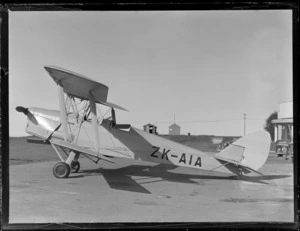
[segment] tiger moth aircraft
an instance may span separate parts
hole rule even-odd
[[[80,168],[79,158],[81,154],[96,163],[100,160],[111,162],[113,158],[124,158],[192,168],[234,174],[240,176],[253,172],[260,174],[258,170],[263,166],[267,159],[270,146],[270,136],[268,132],[262,131],[251,133],[239,139],[220,152],[213,155],[204,153],[196,149],[168,140],[157,135],[148,133],[133,127],[129,124],[118,124],[116,120],[115,109],[128,111],[122,107],[107,101],[108,87],[82,75],[54,66],[44,66],[46,70],[57,85],[60,110],[51,110],[35,107],[25,108],[20,106],[16,107],[17,111],[23,113],[27,116],[26,132],[41,141],[51,144],[61,161],[53,167],[53,175],[58,178],[67,178],[71,173],[78,172]],[[104,105],[110,108],[110,117],[106,118],[98,113],[100,105]],[[64,160],[62,154],[66,155]]]

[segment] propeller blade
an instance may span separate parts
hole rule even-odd
[[[28,108],[25,108],[21,106],[17,106],[16,109],[16,111],[23,113],[26,115],[28,114]]]
[[[37,125],[38,123],[37,119],[35,117],[28,109],[29,108],[25,108],[21,106],[17,106],[16,108],[16,112],[17,111],[21,113],[24,113],[33,124]]]

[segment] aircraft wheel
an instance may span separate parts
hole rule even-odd
[[[70,172],[70,166],[67,164],[63,162],[60,162],[56,164],[53,168],[53,173],[56,178],[67,178],[69,176]]]
[[[77,173],[79,171],[80,167],[80,163],[76,160],[77,161],[72,161],[71,164],[71,172],[73,173]]]

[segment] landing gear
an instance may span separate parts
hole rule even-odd
[[[60,162],[56,164],[53,168],[53,173],[56,178],[67,178],[69,176],[70,172],[70,166],[64,162]]]
[[[80,164],[77,160],[73,160],[71,163],[71,167],[70,165],[71,169],[72,174],[73,173],[77,173],[80,169]]]
[[[76,173],[78,172],[80,168],[80,163],[76,160],[72,160],[70,167],[67,163],[63,162],[60,162],[56,164],[53,168],[53,173],[56,178],[66,178],[68,177],[70,173]]]
[[[61,160],[61,162],[57,163],[53,168],[53,173],[56,178],[67,178],[71,172],[74,173],[78,172],[80,168],[80,164],[79,164],[78,160],[80,153],[72,150],[68,153],[61,147],[62,151],[66,154],[67,158],[68,159],[64,160],[56,148],[54,144],[51,143],[54,149]]]

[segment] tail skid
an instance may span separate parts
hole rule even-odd
[[[268,157],[270,148],[270,134],[265,131],[260,131],[258,132],[251,133],[241,138],[235,142],[231,144],[221,152],[217,153],[214,157],[219,161],[233,173],[238,174],[241,172],[245,173],[254,172],[263,175],[256,170],[260,169],[264,165]]]

